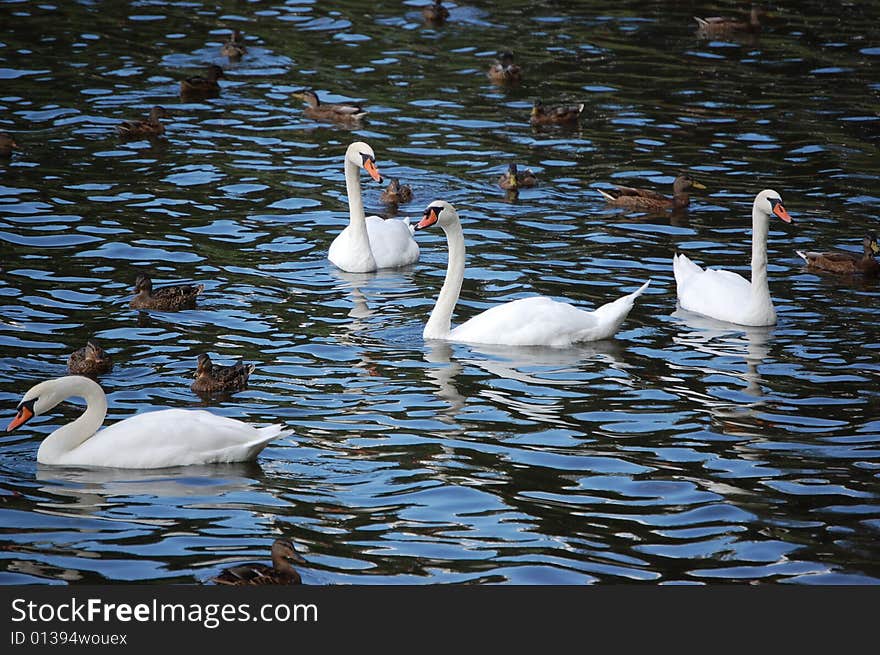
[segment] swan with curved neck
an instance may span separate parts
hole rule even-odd
[[[446,234],[449,252],[446,277],[437,300],[423,332],[423,338],[472,343],[526,346],[531,345],[567,346],[577,342],[594,341],[612,337],[618,330],[632,308],[635,300],[651,282],[646,282],[636,291],[604,305],[591,312],[542,296],[524,298],[492,307],[455,328],[451,328],[451,316],[459,297],[465,270],[465,243],[458,213],[449,202],[435,201],[428,206],[422,219],[416,226],[417,231],[438,223]]]
[[[673,266],[679,304],[683,309],[726,322],[750,326],[766,326],[776,324],[776,313],[770,294],[767,275],[767,242],[770,218],[775,215],[786,223],[793,221],[784,207],[780,195],[775,191],[767,189],[757,194],[753,203],[752,216],[752,239],[751,282],[735,272],[712,269],[703,269],[683,254],[674,255]]]
[[[347,148],[344,168],[350,215],[350,223],[332,242],[328,252],[328,259],[339,268],[348,272],[369,272],[384,268],[397,268],[415,263],[419,257],[419,248],[413,237],[412,230],[408,220],[384,219],[378,216],[365,216],[359,173],[361,169],[366,170],[374,180],[381,183],[382,179],[376,166],[374,151],[367,143],[355,142]]]
[[[98,431],[104,421],[108,407],[105,393],[97,383],[83,376],[67,376],[41,382],[27,391],[18,406],[18,413],[6,430],[12,431],[36,416],[46,413],[63,401],[72,397],[83,397],[88,407],[76,420],[57,429],[43,440],[38,451],[37,460],[40,464],[146,469],[186,465],[248,461],[255,459],[270,441],[290,433],[279,425],[257,428],[241,421],[200,410],[169,409],[147,412],[130,417]]]

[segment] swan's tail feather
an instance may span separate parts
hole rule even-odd
[[[235,459],[230,461],[249,461],[254,460],[265,447],[272,441],[278,438],[292,434],[292,430],[285,430],[281,424],[277,424],[257,429],[261,435],[255,440],[237,447],[238,452]]]
[[[636,299],[642,294],[649,285],[651,281],[649,278],[639,289],[631,293],[599,307],[593,313],[602,327],[599,338],[607,338],[613,336],[618,330],[623,321],[625,320],[632,308]]]
[[[688,277],[692,275],[704,272],[702,268],[693,262],[685,254],[676,254],[673,258],[673,271],[677,286],[681,286],[682,282]]]

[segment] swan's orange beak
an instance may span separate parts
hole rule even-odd
[[[383,179],[377,168],[375,161],[371,158],[367,158],[364,162],[364,167],[370,175],[374,181],[382,183]]]
[[[774,205],[772,210],[774,214],[782,220],[787,223],[791,223],[792,219],[780,201],[774,204]]]
[[[34,413],[32,407],[23,404],[19,407],[17,415],[10,423],[7,428],[7,432],[12,431],[25,423],[33,417]]]
[[[438,221],[440,208],[436,207],[428,207],[425,211],[425,213],[423,217],[415,227],[416,231],[427,228],[433,225]]]

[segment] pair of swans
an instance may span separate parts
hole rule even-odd
[[[376,216],[365,217],[361,192],[359,170],[363,167],[377,183],[383,181],[376,166],[374,151],[365,142],[355,142],[348,147],[345,157],[345,176],[351,223],[332,241],[327,258],[340,269],[350,272],[365,272],[408,265],[418,261],[419,248],[413,237],[416,230],[438,223],[446,233],[449,251],[447,274],[437,302],[423,333],[424,338],[487,344],[563,346],[578,342],[604,339],[614,335],[632,307],[634,300],[648,287],[648,281],[636,291],[590,312],[542,296],[525,298],[493,307],[455,328],[451,329],[451,316],[458,299],[464,275],[465,259],[465,245],[459,217],[454,207],[446,201],[435,201],[429,205],[421,222],[413,228],[408,220],[386,219]]]

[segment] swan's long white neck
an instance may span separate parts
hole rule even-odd
[[[451,226],[442,226],[447,236],[448,252],[448,263],[445,279],[434,307],[422,334],[425,339],[444,339],[449,336],[451,329],[451,317],[459,296],[464,276],[465,260],[465,244],[462,229],[459,222],[455,221]]]
[[[373,258],[368,235],[363,204],[359,168],[347,156],[344,165],[346,187],[350,212],[351,247],[368,255],[373,268],[375,268],[375,262]]]
[[[38,462],[47,464],[56,463],[69,453],[95,434],[102,424],[106,416],[108,406],[105,393],[97,383],[87,378],[79,376],[69,376],[55,381],[56,387],[55,391],[60,401],[73,397],[81,397],[85,399],[87,407],[84,413],[71,423],[61,426],[44,439],[38,450],[37,458]]]
[[[756,300],[765,300],[771,304],[767,273],[767,243],[769,231],[769,217],[754,203],[752,214],[752,242],[751,275],[752,297]]]

